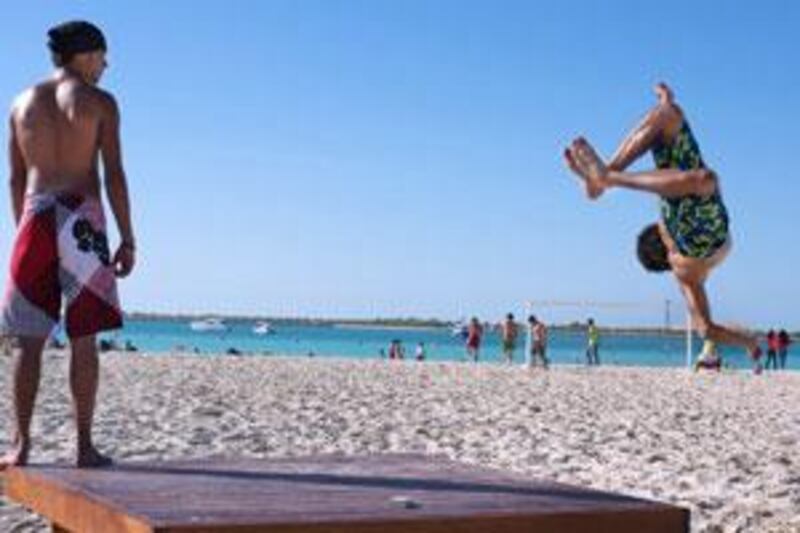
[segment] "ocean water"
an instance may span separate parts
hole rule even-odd
[[[339,327],[332,325],[299,325],[295,323],[274,322],[275,334],[257,335],[252,331],[254,323],[228,321],[229,330],[222,332],[199,332],[191,330],[188,321],[162,320],[127,320],[124,329],[101,336],[122,345],[128,340],[140,351],[147,353],[174,351],[212,355],[236,349],[245,356],[260,357],[275,355],[380,359],[382,349],[386,354],[393,338],[401,340],[405,349],[406,359],[413,359],[417,342],[424,342],[428,361],[465,361],[464,340],[452,336],[449,329],[381,329],[369,327]],[[600,348],[601,365],[615,365],[660,367],[682,367],[686,365],[686,342],[684,337],[652,334],[616,334],[606,333],[601,335]],[[584,364],[586,337],[584,333],[551,329],[548,338],[548,356],[553,364]],[[502,357],[499,335],[494,331],[485,335],[480,354],[480,362],[498,364]],[[726,365],[743,369],[751,367],[742,349],[723,347],[721,351]],[[521,364],[524,359],[524,340],[520,339],[514,360]],[[800,355],[794,357],[790,350],[787,367],[795,369],[800,368]],[[695,354],[700,351],[701,343],[696,337],[693,344]]]

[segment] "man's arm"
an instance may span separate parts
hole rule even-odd
[[[120,121],[118,107],[113,97],[106,93],[103,97],[103,111],[100,126],[100,149],[104,172],[104,180],[106,192],[121,238],[120,248],[115,257],[115,263],[120,262],[120,255],[127,256],[122,258],[119,273],[123,276],[130,272],[133,266],[133,253],[135,249],[135,240],[130,213],[130,205],[127,182],[122,162],[120,135]]]
[[[9,148],[10,176],[9,180],[12,203],[12,208],[15,224],[19,223],[23,208],[25,191],[27,184],[27,167],[19,145],[13,118],[13,111],[9,123]]]
[[[644,118],[628,135],[623,141],[607,165],[610,170],[621,172],[650,149],[664,134],[665,130],[677,120],[681,119],[680,112],[675,105],[667,104],[659,104],[647,114]]]

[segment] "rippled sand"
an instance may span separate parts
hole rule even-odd
[[[415,452],[444,454],[456,460],[515,471],[537,477],[675,503],[691,508],[693,531],[800,532],[800,373],[755,376],[743,373],[694,375],[681,370],[614,368],[557,368],[547,371],[484,365],[311,360],[282,358],[153,356],[103,355],[100,398],[94,436],[101,449],[119,460],[198,457],[223,454],[258,458],[329,452]],[[72,461],[74,437],[66,378],[66,357],[52,352],[47,357],[34,423],[32,461]],[[7,501],[0,500],[0,531],[46,531],[44,521]],[[0,447],[8,446],[10,359],[0,356],[3,389],[0,393]]]

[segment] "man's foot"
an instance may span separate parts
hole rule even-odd
[[[93,446],[83,451],[79,452],[77,460],[77,468],[100,468],[109,466],[113,464],[113,460],[109,457],[102,454],[96,449]]]
[[[584,138],[577,138],[564,153],[565,159],[569,168],[582,179],[587,196],[591,199],[595,199],[599,197],[607,187],[607,168],[590,144]]]
[[[664,82],[660,82],[655,85],[654,90],[658,99],[660,105],[674,105],[674,94],[669,86]]]
[[[26,466],[28,459],[29,445],[19,442],[18,441],[0,460],[0,472],[7,470],[9,468],[19,466]]]

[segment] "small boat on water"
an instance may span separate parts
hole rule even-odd
[[[268,322],[259,322],[252,328],[252,332],[257,335],[267,335],[274,334],[275,330],[273,326]]]
[[[208,319],[196,320],[189,323],[189,327],[194,331],[202,332],[223,331],[227,331],[228,327],[221,319],[217,318],[206,318]]]
[[[468,326],[465,322],[460,322],[453,325],[450,332],[451,333],[451,337],[456,338],[460,338],[465,339],[468,335]]]

